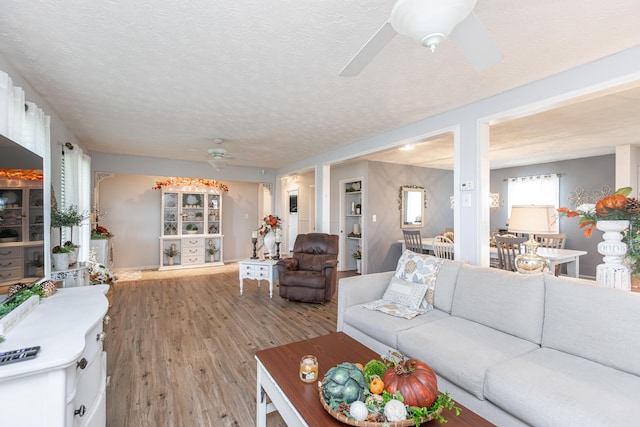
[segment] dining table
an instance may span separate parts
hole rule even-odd
[[[537,254],[549,260],[550,264],[549,271],[555,271],[555,266],[565,264],[567,268],[567,275],[573,277],[579,278],[579,265],[580,257],[587,254],[588,251],[568,249],[559,249],[539,247],[537,250]],[[422,248],[429,251],[433,251],[433,237],[422,237]],[[493,261],[498,259],[498,252],[496,247],[492,246],[490,248],[490,257]],[[406,248],[404,240],[399,240],[402,244],[402,249],[403,253]]]

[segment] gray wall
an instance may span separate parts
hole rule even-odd
[[[369,162],[367,236],[368,273],[394,270],[401,253],[401,244],[397,241],[404,239],[400,225],[400,212],[398,204],[399,190],[402,185],[415,185],[422,186],[426,189],[427,205],[424,215],[425,225],[421,230],[423,236],[433,236],[444,232],[446,227],[453,227],[453,211],[450,207],[450,198],[453,194],[453,172],[451,171],[378,162]],[[377,222],[372,221],[372,215],[376,215]]]
[[[504,228],[507,221],[507,184],[504,180],[511,177],[535,175],[550,173],[560,173],[560,206],[571,207],[569,198],[570,194],[580,187],[587,191],[599,190],[606,185],[614,189],[615,183],[615,154],[563,161],[510,168],[491,170],[490,192],[500,192],[505,200],[505,205],[501,208],[491,210],[491,230],[495,231],[500,228]],[[586,250],[588,254],[580,258],[580,275],[595,277],[596,266],[602,262],[602,256],[597,251],[597,243],[602,240],[602,233],[596,230],[589,240],[578,227],[578,218],[565,218],[560,220],[559,227],[560,232],[567,234],[566,249]]]

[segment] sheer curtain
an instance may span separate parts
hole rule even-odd
[[[513,205],[553,205],[557,209],[559,206],[559,174],[542,175],[508,178],[508,217],[511,217],[511,209]],[[554,232],[558,232],[558,224],[557,221],[553,224]]]
[[[4,135],[10,139],[42,157],[45,155],[45,150],[49,147],[50,117],[45,114],[35,103],[25,101],[25,94],[22,88],[13,85],[11,79],[7,73],[0,71],[0,134]]]
[[[80,226],[74,228],[74,243],[79,244],[80,248],[78,256],[78,261],[87,261],[90,248],[91,225],[89,220],[91,189],[91,161],[90,157],[84,154],[81,148],[76,146],[72,149],[63,149],[62,170],[63,179],[62,180],[63,190],[61,196],[62,207],[67,208],[73,205],[77,207],[78,212],[86,214],[87,218]],[[70,236],[66,235],[63,240],[69,240]]]

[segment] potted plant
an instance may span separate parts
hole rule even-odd
[[[362,257],[361,248],[359,244],[356,249],[352,254],[356,261],[357,273],[360,274],[361,272],[361,259]]]
[[[66,251],[62,253],[69,253],[74,252],[74,254],[70,255],[71,260],[70,263],[74,265],[77,261],[77,250],[80,246],[73,244],[73,227],[78,226],[88,217],[88,213],[80,213],[75,205],[71,205],[66,210],[58,209],[57,207],[53,207],[51,213],[51,227],[59,230],[59,243],[58,247],[66,247]],[[63,244],[62,243],[62,228],[70,228],[70,239]]]
[[[174,263],[174,257],[178,256],[180,255],[180,251],[176,248],[175,244],[173,244],[163,250],[164,254],[168,257],[168,261],[169,265],[173,265]]]
[[[210,262],[215,262],[215,254],[219,252],[219,249],[214,246],[209,246],[206,250],[209,255],[210,258]]]
[[[189,234],[196,234],[198,231],[198,225],[190,223],[186,225],[186,233]]]
[[[39,277],[45,276],[44,275],[44,262],[40,253],[36,253],[34,259],[29,261],[28,263],[29,267],[33,267],[34,275],[34,276]]]
[[[53,269],[59,271],[68,269],[70,263],[69,256],[69,252],[71,251],[68,247],[59,245],[52,248],[52,259]]]

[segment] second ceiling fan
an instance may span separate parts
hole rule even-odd
[[[396,33],[410,37],[415,41],[435,51],[437,45],[447,37],[451,37],[463,54],[475,69],[480,72],[499,62],[503,57],[502,53],[473,11],[477,0],[398,0],[394,6],[389,19],[366,43],[340,72],[339,76],[354,76],[360,73],[387,44],[392,40]]]

